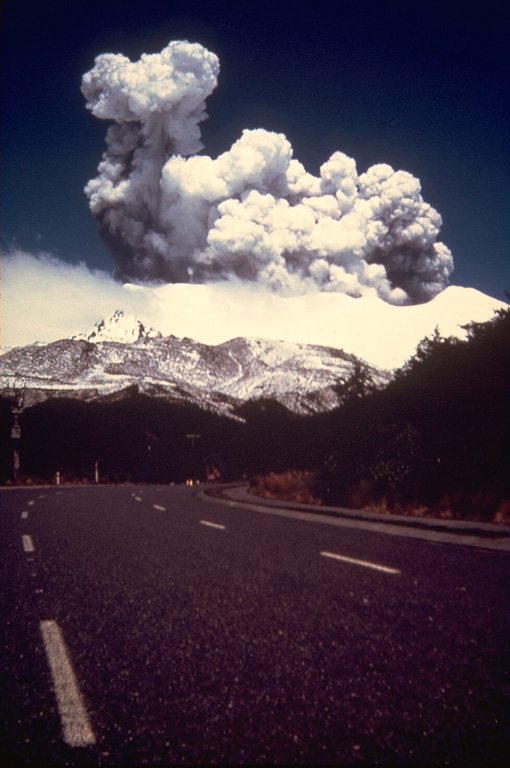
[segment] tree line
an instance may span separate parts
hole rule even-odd
[[[422,506],[449,509],[453,516],[465,517],[470,515],[489,520],[505,505],[508,512],[510,495],[510,309],[496,312],[494,319],[485,323],[472,323],[466,326],[467,340],[441,337],[438,331],[420,343],[415,354],[384,389],[377,391],[368,381],[362,389],[351,386],[352,395],[323,427],[329,442],[320,480],[323,496],[331,501],[348,505],[379,504],[395,512]]]

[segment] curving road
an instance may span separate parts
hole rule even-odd
[[[482,765],[504,759],[510,752],[510,667],[508,662],[510,558],[508,553],[413,539],[257,512],[232,503],[223,505],[200,497],[194,487],[122,486],[0,490],[2,528],[1,595],[2,627],[2,760],[27,764],[275,763],[472,762]]]

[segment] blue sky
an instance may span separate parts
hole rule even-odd
[[[294,155],[314,175],[336,149],[355,158],[360,173],[376,162],[409,171],[421,180],[423,198],[440,212],[444,222],[440,238],[452,251],[456,266],[450,282],[476,288],[501,300],[510,286],[508,247],[510,240],[509,106],[506,26],[502,1],[470,4],[450,3],[348,2],[258,3],[90,0],[84,4],[53,0],[2,0],[2,103],[1,232],[3,248],[15,245],[30,251],[46,250],[69,262],[83,261],[93,268],[113,269],[112,259],[100,238],[82,188],[94,175],[104,147],[105,126],[88,112],[80,88],[82,74],[91,68],[96,55],[111,51],[136,59],[144,52],[159,52],[170,40],[185,39],[203,44],[220,58],[219,86],[207,102],[209,119],[201,125],[205,152],[213,157],[229,148],[245,128],[263,128],[285,133],[293,145]]]

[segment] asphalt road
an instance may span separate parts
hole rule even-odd
[[[71,764],[238,763],[474,763],[506,762],[510,751],[510,557],[509,553],[418,540],[266,514],[202,500],[193,487],[123,486],[0,490],[2,530],[1,591],[2,633],[1,746],[3,763]]]

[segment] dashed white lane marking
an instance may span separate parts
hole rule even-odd
[[[215,528],[225,530],[226,526],[218,524],[208,521],[204,520],[200,520],[199,522],[204,525]]]
[[[36,551],[31,537],[30,535],[23,534],[25,535],[22,535],[22,542],[24,551],[28,553]]]
[[[21,515],[22,520],[23,519],[27,519],[28,517],[28,511],[26,510],[24,510]]]
[[[356,559],[328,552],[321,552],[320,554],[323,556],[328,557],[349,563],[358,565],[370,568],[387,573],[400,574],[400,570],[376,564],[366,561]]]
[[[62,726],[64,741],[72,747],[83,747],[91,745],[96,741],[71,663],[68,652],[59,627],[55,620],[40,621],[40,628],[49,665]]]
[[[28,506],[30,506],[34,505],[34,500],[30,500],[29,502],[28,500]]]
[[[152,504],[153,508],[160,511],[166,511],[166,508],[163,506],[156,504]]]
[[[138,496],[136,496],[134,497],[136,501],[141,502],[142,500],[142,498]]]

